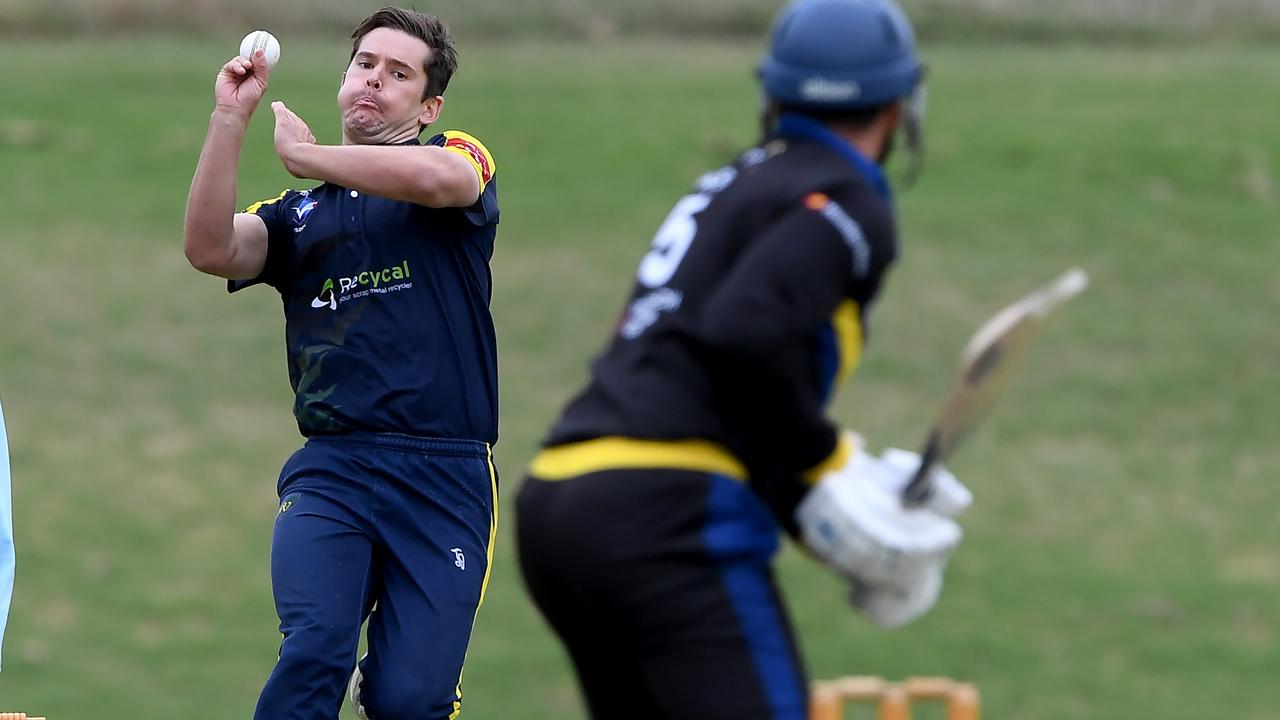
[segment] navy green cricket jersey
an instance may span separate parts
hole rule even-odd
[[[890,190],[878,166],[820,123],[791,114],[780,122],[778,138],[744,153],[735,163],[705,174],[663,222],[642,262],[613,339],[592,365],[590,383],[566,409],[547,440],[547,446],[562,446],[610,436],[651,440],[702,439],[723,448],[752,472],[804,472],[835,456],[838,431],[824,413],[836,385],[851,373],[860,358],[870,308],[898,251]]]
[[[475,205],[465,208],[433,208],[369,195],[327,183],[310,190],[287,190],[276,198],[253,204],[245,211],[262,217],[269,232],[268,257],[260,275],[250,280],[228,282],[231,293],[262,282],[279,291],[284,307],[289,375],[296,397],[294,409],[299,429],[306,436],[354,431],[393,432],[421,436],[496,442],[498,403],[496,340],[490,310],[492,257],[499,215],[495,160],[479,140],[459,131],[436,134],[427,143],[465,156],[479,176],[483,193]]]

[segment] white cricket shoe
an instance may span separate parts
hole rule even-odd
[[[348,695],[356,715],[361,720],[369,720],[360,698],[362,675],[358,664],[357,664],[350,679],[348,689]]]

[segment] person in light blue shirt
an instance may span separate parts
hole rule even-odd
[[[0,650],[2,650],[4,636],[13,588],[15,571],[15,558],[11,507],[10,472],[7,438],[4,425],[2,408],[0,410]]]

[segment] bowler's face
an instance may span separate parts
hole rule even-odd
[[[338,96],[338,103],[342,115],[344,140],[349,143],[372,144],[401,141],[417,136],[420,125],[434,121],[439,111],[441,98],[422,98],[427,81],[424,67],[431,51],[425,42],[401,31],[388,28],[376,28],[364,37],[345,74]]]

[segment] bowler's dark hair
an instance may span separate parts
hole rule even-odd
[[[423,41],[430,50],[423,67],[427,80],[422,100],[439,95],[443,95],[458,65],[457,52],[447,26],[436,16],[396,7],[384,7],[362,21],[352,34],[353,44],[350,59],[354,59],[364,36],[377,28],[389,28],[404,32]]]

